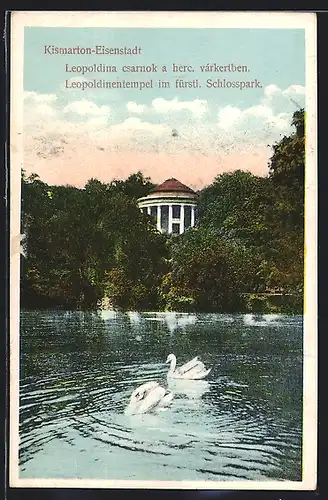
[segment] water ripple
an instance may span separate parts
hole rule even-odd
[[[126,479],[148,479],[152,473],[155,479],[260,480],[299,480],[301,471],[301,404],[295,397],[301,393],[296,379],[289,375],[301,370],[301,322],[282,317],[254,318],[225,315],[185,316],[143,314],[92,316],[62,314],[53,318],[44,314],[43,321],[36,322],[36,317],[25,319],[25,338],[33,333],[22,352],[23,374],[20,387],[20,458],[21,474],[25,477],[49,477],[52,473],[59,477],[76,477],[77,469],[73,464],[81,463],[83,477]],[[183,359],[193,353],[200,354],[206,363],[214,367],[207,381],[170,381],[169,388],[175,395],[171,407],[165,412],[128,417],[123,413],[133,388],[147,381],[158,380],[166,384],[167,367],[163,362],[172,350]],[[124,341],[130,342],[131,331],[148,338],[148,359],[138,346],[132,351],[127,348],[124,357]],[[273,346],[273,354],[269,355],[258,334],[262,326],[253,325],[251,321],[263,322],[270,331],[269,339]],[[94,355],[89,343],[73,341],[87,328],[87,336],[96,339]],[[289,338],[294,350],[299,338],[299,350],[293,354],[283,343],[281,325],[285,325],[284,339]],[[63,351],[60,346],[75,344],[74,350]],[[222,337],[220,343],[213,343],[213,335]],[[52,343],[46,343],[45,335],[51,333]],[[247,328],[247,342],[243,336],[243,327]],[[207,344],[203,342],[204,330],[207,336]],[[78,323],[78,331],[73,329],[74,322]],[[234,327],[234,343],[230,342]],[[61,335],[65,326],[65,340]],[[54,471],[54,460],[59,471]],[[166,336],[168,331],[176,337]],[[50,351],[42,349],[45,344]],[[239,338],[240,348],[236,350]]]

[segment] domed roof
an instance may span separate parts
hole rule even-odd
[[[197,194],[193,190],[176,179],[175,178],[171,178],[166,180],[161,184],[157,185],[151,192],[153,193],[158,192],[183,192]]]

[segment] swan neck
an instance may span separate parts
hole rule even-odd
[[[170,367],[170,373],[173,373],[175,371],[176,365],[176,358],[174,355],[171,360]]]

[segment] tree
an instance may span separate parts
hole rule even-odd
[[[204,224],[219,227],[221,228],[222,224],[232,211],[239,207],[241,208],[257,188],[259,178],[248,172],[240,170],[233,171],[235,172],[221,174],[217,176],[211,185],[203,189],[200,193],[198,210],[199,214],[199,218]]]
[[[296,128],[296,132],[273,145],[273,154],[269,161],[269,175],[272,187],[275,191],[275,195],[277,199],[276,208],[278,212],[277,214],[287,226],[297,226],[300,230],[303,226],[304,214],[304,191],[305,169],[305,138],[304,133],[305,127],[304,122],[305,118],[304,109],[294,113],[292,123]]]
[[[303,109],[294,113],[292,123],[296,127],[296,132],[284,138],[273,146],[273,154],[269,162],[269,172],[270,186],[274,196],[274,202],[268,215],[270,222],[275,243],[275,261],[281,277],[282,285],[288,289],[301,291],[303,287],[304,251],[304,212],[305,136],[305,114]]]
[[[162,235],[156,229],[151,217],[140,212],[136,199],[149,193],[154,184],[139,171],[123,181],[119,179],[107,184],[91,178],[82,190],[71,186],[48,186],[35,173],[28,177],[22,171],[22,231],[26,236],[24,241],[25,253],[22,263],[22,303],[32,307],[95,308],[103,298],[115,308],[139,310],[160,309],[191,311],[239,311],[245,308],[245,295],[278,289],[285,293],[293,293],[299,299],[302,295],[303,279],[304,215],[304,111],[294,113],[293,123],[297,131],[274,145],[267,178],[239,170],[217,176],[213,183],[201,191],[199,201],[199,218],[197,227],[177,236]]]
[[[27,179],[22,177],[23,191],[23,224],[27,237],[25,241],[27,256],[23,264],[23,297],[29,300],[27,304],[52,305],[73,308],[93,308],[106,293],[112,292],[110,299],[115,305],[129,308],[157,306],[156,299],[157,286],[166,247],[162,237],[154,228],[150,218],[139,211],[134,196],[126,195],[126,185],[104,184],[94,178],[88,181],[84,189],[78,189],[71,186],[49,186],[34,176]],[[143,181],[138,175],[129,178],[127,191],[133,192],[133,182],[136,182],[135,194]],[[113,287],[117,280],[117,276],[121,276],[125,285]],[[129,300],[125,299],[124,286],[129,293]]]
[[[136,200],[141,197],[146,196],[155,185],[151,182],[149,177],[145,177],[141,171],[137,171],[139,172],[130,175],[126,180],[114,180],[109,186],[116,192],[120,192],[125,195]]]
[[[195,309],[202,311],[234,311],[243,309],[243,294],[249,290],[253,290],[252,284],[257,271],[258,262],[252,252],[239,242],[217,234],[212,230],[204,228],[197,228],[189,231],[177,238],[172,245],[172,270],[163,283],[165,296],[170,298],[172,306],[185,310]]]
[[[266,207],[271,204],[271,194],[269,188],[269,182],[267,178],[259,177],[244,171],[238,170],[231,173],[225,173],[217,176],[213,184],[203,190],[200,195],[199,208],[199,224],[216,231],[220,234],[229,235],[245,241],[247,240],[249,245],[255,245],[259,246],[266,243],[268,238],[268,229],[265,218]]]

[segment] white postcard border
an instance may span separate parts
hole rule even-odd
[[[63,488],[108,488],[199,489],[274,490],[312,490],[316,488],[317,461],[317,111],[316,91],[317,87],[316,62],[316,15],[309,13],[272,12],[123,12],[52,12],[18,11],[11,14],[11,44],[10,157],[10,286],[9,294],[10,308],[10,402],[9,445],[9,486],[14,487]],[[298,482],[290,481],[173,481],[135,481],[68,479],[19,479],[18,455],[19,435],[19,333],[20,246],[21,242],[20,225],[20,203],[21,169],[24,163],[23,106],[24,26],[63,27],[112,27],[231,28],[304,28],[306,36],[306,122],[305,233],[304,351],[303,392],[303,480]]]

